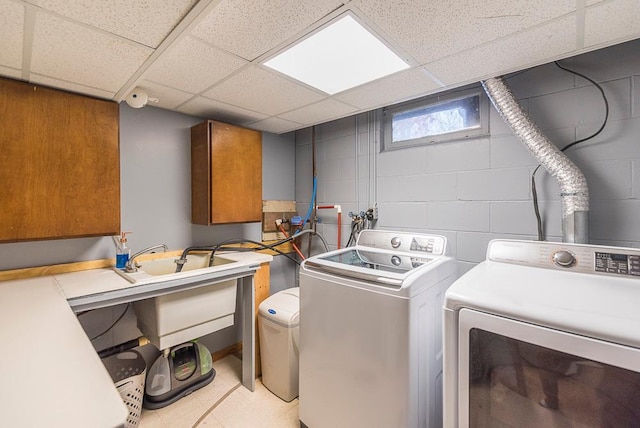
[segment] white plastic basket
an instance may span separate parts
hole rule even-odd
[[[143,402],[146,371],[146,368],[142,373],[130,377],[121,381],[115,385],[128,409],[127,423],[126,428],[134,428],[138,426],[140,420]]]
[[[143,358],[138,351],[130,350],[104,358],[103,362],[124,402],[128,409],[128,414],[126,422],[126,428],[136,428],[140,420],[144,395],[146,371],[146,364]]]

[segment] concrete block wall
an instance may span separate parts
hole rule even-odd
[[[316,126],[316,159],[318,182],[318,204],[342,204],[344,212],[363,211],[377,202],[379,217],[376,228],[443,234],[448,238],[451,255],[458,259],[461,274],[484,259],[488,242],[494,238],[536,239],[537,233],[532,204],[530,180],[537,163],[491,106],[489,137],[381,152],[380,111],[355,116]],[[640,55],[640,41],[633,41],[565,60],[560,64],[589,76],[602,85],[609,101],[609,118],[603,132],[592,140],[569,150],[567,154],[584,172],[590,186],[590,237],[593,244],[640,247]],[[590,135],[600,127],[604,116],[604,104],[598,90],[587,81],[560,69],[552,63],[509,77],[506,81],[519,102],[539,128],[559,147]],[[561,207],[557,182],[542,169],[536,175],[539,200],[547,240],[561,240]],[[306,212],[311,196],[311,128],[296,132],[296,197],[300,212]],[[317,228],[329,242],[331,250],[336,248],[336,220],[326,212],[320,212],[323,221]],[[347,242],[350,224],[342,224],[343,245]],[[315,251],[323,251],[319,245],[314,245]]]

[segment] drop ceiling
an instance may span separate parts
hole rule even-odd
[[[195,116],[221,120],[264,131],[283,133],[374,109],[623,42],[640,38],[640,2],[636,0],[458,0],[451,1],[401,0],[73,0],[0,0],[0,75],[121,103],[135,86],[143,88],[152,100],[149,105]],[[273,71],[261,64],[284,48],[347,12],[353,14],[406,60],[411,68],[332,96]]]

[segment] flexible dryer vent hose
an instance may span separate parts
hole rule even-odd
[[[550,141],[543,134],[529,118],[520,106],[502,78],[497,77],[484,80],[482,84],[490,100],[503,119],[511,128],[514,133],[534,156],[538,161],[559,183],[562,208],[562,226],[563,242],[588,243],[589,237],[588,222],[589,200],[588,186],[584,175],[576,165]]]

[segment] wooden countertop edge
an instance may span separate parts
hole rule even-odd
[[[60,274],[95,269],[109,268],[115,265],[115,257],[108,259],[102,259],[62,264],[33,267],[0,271],[0,282],[4,281],[25,279],[43,276]],[[180,256],[183,250],[175,250],[166,252],[140,255],[137,259],[141,261]],[[259,250],[258,252],[274,256],[279,254],[271,250]],[[251,244],[237,244],[232,246],[246,248],[253,248],[257,246]],[[284,244],[279,247],[280,251],[288,252],[290,244]],[[271,242],[265,242],[267,246]]]

